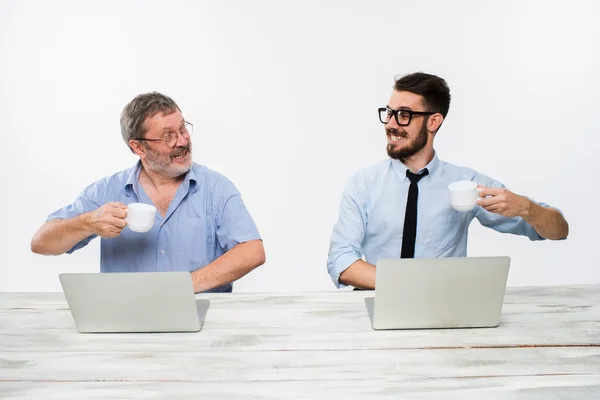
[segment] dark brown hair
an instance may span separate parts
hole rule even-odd
[[[417,72],[396,79],[394,87],[395,91],[406,91],[420,95],[423,97],[426,109],[425,111],[438,112],[445,118],[448,113],[451,99],[449,88],[445,80],[437,76],[421,72]]]

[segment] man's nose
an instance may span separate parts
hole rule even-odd
[[[187,146],[190,140],[190,138],[188,138],[186,139],[179,131],[177,134],[177,141],[175,147],[183,147]]]

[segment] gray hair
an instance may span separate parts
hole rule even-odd
[[[146,133],[144,123],[147,118],[151,117],[160,112],[167,115],[180,110],[174,100],[169,97],[157,92],[152,92],[141,94],[137,96],[126,105],[121,114],[120,121],[122,138],[129,147],[129,141],[133,139],[143,139]]]

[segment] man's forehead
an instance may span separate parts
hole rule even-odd
[[[423,107],[424,104],[422,96],[411,92],[405,91],[398,91],[394,90],[391,95],[389,101],[388,106],[393,109],[396,109],[404,107],[411,109],[417,109]]]
[[[149,128],[155,127],[160,128],[165,126],[180,125],[183,121],[183,116],[179,110],[175,110],[174,112],[169,113],[165,113],[160,111],[155,114],[146,118],[146,123]]]

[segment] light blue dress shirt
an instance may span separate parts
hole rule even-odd
[[[340,274],[357,260],[362,259],[375,266],[379,259],[400,258],[405,212],[410,181],[406,177],[407,167],[398,160],[389,159],[376,165],[362,170],[352,176],[345,187],[339,209],[339,216],[332,231],[327,265],[329,274],[337,287],[346,287],[338,281]],[[468,212],[460,212],[453,209],[450,204],[448,185],[453,182],[463,180],[474,181],[483,186],[494,188],[506,188],[503,184],[468,168],[458,166],[439,160],[436,153],[433,159],[426,167],[430,174],[420,180],[417,209],[417,229],[415,247],[415,258],[451,257],[466,256],[469,223],[476,217],[482,225],[500,232],[526,236],[533,240],[544,240],[531,226],[519,217],[508,218],[488,211],[479,206]],[[541,206],[548,207],[545,203],[535,202]]]
[[[224,176],[201,165],[194,163],[176,193],[164,217],[157,211],[153,228],[148,233],[137,233],[125,228],[117,238],[101,238],[100,272],[194,271],[205,266],[238,244],[260,238],[259,233],[235,186]],[[133,167],[98,181],[84,189],[74,202],[50,214],[47,220],[71,218],[94,210],[108,202],[120,202],[126,204],[137,202],[154,205],[138,181],[141,170],[140,161]],[[71,253],[86,246],[97,235],[93,235],[80,242],[66,253]],[[209,292],[232,292],[232,285],[228,284],[211,290]]]

